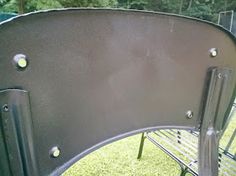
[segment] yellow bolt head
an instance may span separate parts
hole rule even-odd
[[[19,62],[17,63],[20,68],[25,68],[27,65],[27,60],[25,58],[21,58],[17,61]]]

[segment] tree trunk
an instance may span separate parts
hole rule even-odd
[[[182,14],[183,2],[185,0],[180,0],[179,13],[180,14]]]
[[[23,14],[24,12],[24,0],[19,0],[18,4],[19,2],[19,14]]]
[[[224,11],[228,10],[227,9],[228,4],[227,0],[225,0],[224,3]]]
[[[188,10],[192,7],[193,0],[191,0],[189,1]]]

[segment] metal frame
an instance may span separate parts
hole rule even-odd
[[[197,176],[198,175],[196,171],[190,166],[192,163],[195,164],[196,164],[196,160],[194,158],[193,161],[190,163],[186,163],[185,161],[181,159],[170,150],[169,150],[162,144],[149,134],[153,134],[157,136],[161,136],[163,134],[159,134],[160,131],[149,131],[151,132],[142,133],[142,135],[140,143],[139,151],[137,159],[141,159],[142,154],[143,150],[144,142],[146,138],[168,155],[179,164],[181,171],[180,176],[184,176],[188,173],[190,173],[195,176]],[[164,142],[171,145],[167,140],[163,139]],[[178,148],[174,148],[178,151],[184,155]]]
[[[184,176],[188,173],[190,173],[197,176],[198,174],[197,169],[198,171],[198,149],[197,144],[198,146],[199,132],[197,131],[182,130],[174,129],[165,129],[163,130],[159,130],[142,133],[138,155],[137,159],[141,159],[144,145],[144,140],[148,139],[151,142],[178,163],[181,169],[180,176]],[[231,146],[231,142],[235,137],[233,133],[229,141],[227,146],[224,148],[219,147],[218,164],[219,169],[221,174],[228,175],[235,175],[236,173],[235,164],[236,166],[236,159],[234,155],[228,151],[227,147]],[[189,140],[190,136],[193,140]]]
[[[232,10],[228,11],[224,11],[219,13],[218,20],[218,24],[221,25],[220,23],[221,15],[221,14],[232,13],[231,18],[230,22],[231,21],[230,23],[230,27],[229,31],[231,32],[232,31],[233,23],[234,15],[234,11]]]

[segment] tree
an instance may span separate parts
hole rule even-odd
[[[214,23],[217,19],[219,11],[232,10],[236,10],[236,0],[0,0],[0,11],[5,12],[15,12],[20,13],[24,12],[24,13],[38,10],[47,9],[61,8],[66,7],[117,7],[129,9],[147,10],[165,12],[169,13],[182,14],[188,16],[195,17],[207,20],[214,21]]]
[[[117,5],[117,1],[115,0],[58,0],[63,7],[115,7]]]
[[[15,12],[17,13],[19,11],[18,6],[19,8],[18,3],[18,1],[16,0],[0,0],[0,11],[5,12]]]
[[[211,21],[213,20],[213,16],[214,16],[212,9],[210,5],[202,4],[198,4],[200,5],[196,5],[189,8],[183,13],[184,15],[198,18],[206,20]]]
[[[59,8],[63,8],[63,7],[58,0],[25,0],[24,7],[24,11],[27,12],[40,10],[51,9]]]

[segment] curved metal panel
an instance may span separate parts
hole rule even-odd
[[[202,111],[202,100],[207,70],[212,67],[226,67],[236,69],[236,50],[234,40],[226,33],[210,24],[182,17],[162,14],[113,10],[77,10],[73,9],[65,11],[54,11],[43,13],[38,13],[21,17],[0,25],[0,89],[15,88],[23,89],[29,91],[36,155],[38,160],[39,175],[48,175],[78,154],[100,142],[132,131],[160,126],[166,126],[192,128],[198,127]],[[51,158],[48,153],[53,146],[59,146],[62,154],[57,158]],[[193,111],[193,117],[189,119],[185,118],[188,110]],[[25,55],[28,62],[24,62]],[[216,53],[211,53],[216,48]],[[23,63],[19,60],[23,58]]]

